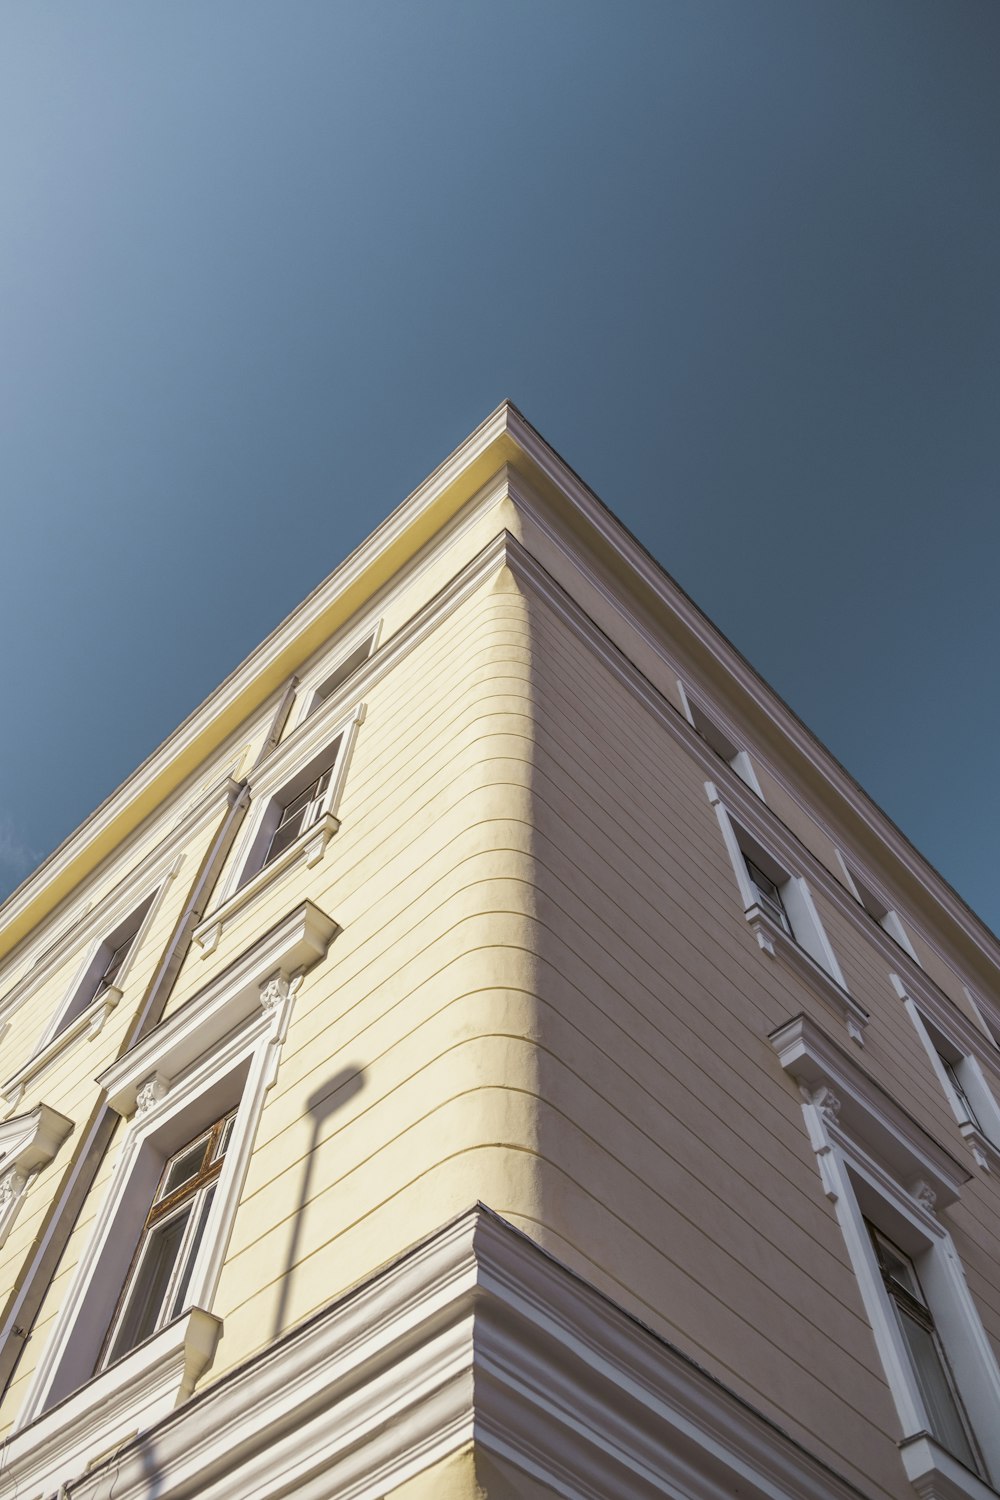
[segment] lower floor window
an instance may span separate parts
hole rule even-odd
[[[235,1117],[235,1110],[220,1119],[167,1160],[148,1213],[119,1304],[98,1363],[98,1370],[116,1362],[184,1311],[188,1288],[204,1234]]]
[[[912,1260],[878,1229],[866,1220],[884,1286],[892,1304],[935,1439],[955,1458],[978,1473],[984,1473],[983,1464],[975,1450],[969,1425],[959,1398],[950,1368]]]

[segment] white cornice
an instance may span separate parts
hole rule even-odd
[[[772,1033],[770,1039],[783,1067],[812,1098],[827,1091],[829,1132],[837,1142],[859,1145],[903,1185],[926,1183],[934,1194],[938,1208],[954,1203],[971,1174],[855,1062],[807,1017],[798,1015]]]
[[[293,667],[297,643],[309,642],[308,655],[317,647],[308,634],[342,599],[348,618],[369,606],[372,591],[384,585],[375,565],[403,570],[499,470],[512,463],[552,487],[573,518],[571,531],[609,558],[670,615],[672,634],[682,633],[696,654],[720,667],[732,684],[781,734],[834,800],[878,839],[892,860],[934,900],[993,970],[1000,970],[1000,943],[858,785],[632,535],[508,401],[503,403],[263,642],[135,773],[0,907],[0,931],[18,932],[35,902],[84,857],[84,852],[166,774],[169,766],[196,743],[209,752],[213,724],[225,722],[232,712],[254,712],[272,689],[269,672]],[[565,551],[565,540],[542,512],[552,510],[552,501],[518,498]],[[582,563],[582,549],[573,545],[573,558]]]
[[[0,1122],[0,1173],[12,1168],[24,1174],[31,1173],[52,1160],[60,1146],[73,1130],[73,1121],[46,1105],[40,1104],[26,1114]]]
[[[280,1492],[304,1500],[373,1500],[471,1441],[566,1497],[642,1500],[683,1495],[697,1500],[859,1500],[859,1491],[711,1377],[487,1210],[476,1208],[214,1386],[66,1486],[67,1500],[104,1500],[112,1483],[115,1500],[145,1500],[153,1483],[160,1498],[197,1494],[200,1500],[261,1500]]]
[[[337,924],[310,901],[306,901],[277,923],[232,964],[140,1040],[140,1042],[98,1077],[113,1110],[126,1117],[133,1115],[140,1091],[148,1084],[165,1091],[172,1079],[203,1057],[268,1003],[261,987],[278,975],[286,982],[321,961],[338,929]]]

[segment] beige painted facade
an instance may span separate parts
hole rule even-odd
[[[703,1494],[987,1497],[1000,1479],[1000,1275],[997,1271],[1000,1065],[1000,950],[993,937],[515,410],[505,404],[0,908],[0,1296],[3,1313],[0,1497],[149,1495],[426,1497]],[[193,1306],[93,1376],[162,1162],[230,1108],[238,1120],[202,1243],[190,1253]],[[964,1462],[933,1423],[860,1214],[913,1258],[971,1435]],[[271,826],[337,746],[328,799],[284,854],[262,864]],[[88,997],[95,958],[141,900],[152,902],[115,991]],[[768,865],[791,931],[748,897],[746,855]],[[315,692],[363,641],[371,653],[321,702]]]

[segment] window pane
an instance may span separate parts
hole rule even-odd
[[[201,1169],[205,1154],[208,1136],[202,1138],[175,1158],[169,1167],[165,1176],[158,1200],[167,1197],[196,1175]]]
[[[108,1363],[114,1363],[155,1331],[164,1303],[193,1205],[189,1204],[148,1234],[128,1299],[125,1314],[114,1342]]]
[[[759,903],[780,926],[791,935],[791,930],[779,888],[749,857],[744,856],[745,864]]]
[[[215,1184],[202,1197],[197,1210],[198,1216],[194,1231],[186,1256],[185,1263],[171,1309],[171,1317],[177,1316],[184,1308],[188,1289],[199,1248],[203,1238],[210,1208],[215,1192]]]
[[[897,1315],[908,1347],[933,1436],[955,1457],[972,1469],[978,1471],[979,1466],[973,1453],[935,1334],[896,1304]]]

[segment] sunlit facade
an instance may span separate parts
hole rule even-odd
[[[0,1500],[390,1500],[573,1497],[775,1500],[991,1496],[1000,1477],[1000,1214],[1000,946],[715,628],[513,407],[505,403],[436,470],[0,908],[0,1296],[3,1305]]]

